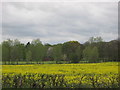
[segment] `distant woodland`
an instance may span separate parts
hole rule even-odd
[[[118,54],[118,40],[113,40],[108,42],[102,41],[104,40],[100,37],[90,37],[88,41],[87,41],[83,44],[77,41],[68,41],[66,42],[53,45],[49,44],[42,44],[42,42],[38,39],[36,39],[31,42],[29,42],[26,44],[21,43],[18,39],[12,40],[9,39],[4,41],[0,44],[0,46],[2,50],[2,62],[6,63],[8,61],[10,65],[13,62],[24,62],[29,63],[34,61],[35,62],[39,64],[42,61],[55,61],[56,63],[60,63],[60,61],[64,61],[68,63],[75,63],[84,62],[93,63],[102,62],[115,61],[119,61]]]

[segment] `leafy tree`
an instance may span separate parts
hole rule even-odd
[[[11,58],[11,54],[10,56],[11,50],[11,48],[13,44],[13,41],[9,39],[7,40],[2,42],[2,61],[4,61],[6,65],[6,60],[7,62],[8,60],[10,65]]]
[[[32,61],[32,52],[30,50],[26,52],[26,60],[27,62]]]
[[[39,39],[35,39],[37,40],[33,40],[31,44],[31,48],[32,56],[32,60],[38,61],[36,62],[42,61],[42,60],[45,55],[45,50],[46,52],[45,48]]]
[[[98,56],[99,58],[98,48],[97,47],[93,47],[89,46],[85,48],[83,52],[83,56],[84,60],[88,60],[90,62],[97,62]]]
[[[82,61],[83,55],[82,56],[83,50],[83,46],[81,45],[79,46],[78,46],[75,52],[76,56],[77,54],[77,60],[76,58],[77,61],[76,62],[80,61],[81,59]]]
[[[105,47],[106,45],[106,48],[104,50],[106,59],[108,59],[105,61],[117,61],[118,59],[118,41],[117,40],[113,40],[111,41],[106,43]]]
[[[23,61],[25,58],[25,53],[24,44],[21,44],[19,40],[15,39],[17,40],[14,40],[13,45],[11,48],[11,53],[10,53],[12,61],[16,61],[18,65],[19,60],[20,61]]]
[[[53,45],[47,44],[43,45],[41,41],[38,39],[33,40],[31,43],[29,41],[26,45],[21,43],[19,40],[15,39],[14,41],[9,39],[2,42],[2,46],[0,43],[0,45],[2,48],[2,61],[6,63],[6,62],[10,62],[8,63],[11,64],[11,62],[15,62],[24,61],[26,60],[27,62],[32,61],[30,62],[35,61],[39,63],[39,61],[45,60],[46,57],[51,58],[51,60],[59,61],[60,60],[66,60],[73,63],[76,63],[83,59],[86,60],[88,60],[90,62],[110,61],[119,61],[118,53],[119,45],[118,45],[120,42],[117,40],[113,40],[108,42],[104,42],[102,38],[100,37],[92,37],[86,42],[87,43],[81,44],[77,41],[69,41],[62,44]]]
[[[97,47],[93,47],[91,54],[91,60],[90,58],[91,61],[89,62],[97,62],[98,61],[99,55],[98,48]]]
[[[74,63],[74,62],[79,62],[80,61],[78,58],[79,56],[78,56],[78,52],[77,49],[80,50],[80,43],[78,41],[68,41],[68,42],[66,42],[63,44],[62,51],[63,53],[66,54],[68,60]],[[82,53],[79,53],[79,55],[81,56],[80,54]],[[79,49],[78,48],[79,48]]]
[[[56,44],[58,45],[54,45],[53,48],[53,57],[55,61],[59,61],[62,60],[62,44]]]
[[[53,47],[48,47],[47,51],[47,55],[45,56],[49,57],[53,57]]]

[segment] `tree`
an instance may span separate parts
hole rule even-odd
[[[82,60],[83,56],[82,57],[83,50],[83,46],[81,45],[79,46],[78,46],[75,52],[75,53],[77,57],[78,58],[74,60],[77,60],[74,62],[77,62],[81,60]]]
[[[32,52],[30,50],[26,52],[26,60],[27,62],[32,61]]]
[[[45,56],[45,51],[46,51],[45,47],[41,42],[39,39],[35,39],[37,40],[33,40],[31,44],[31,48],[32,56],[32,60],[37,61],[39,64],[39,61],[42,61],[44,56]]]
[[[98,48],[97,47],[93,47],[91,54],[91,60],[90,58],[91,61],[89,62],[97,62],[98,60],[99,55],[98,50]]]
[[[88,41],[90,44],[95,43],[102,42],[104,40],[100,37],[90,37]]]
[[[19,60],[20,61],[24,61],[25,59],[25,45],[23,44],[19,44],[18,47],[19,52],[18,50],[19,54],[19,58],[18,56]]]
[[[47,50],[47,56],[50,57],[48,56],[53,56],[53,47],[49,47]]]
[[[117,61],[118,59],[118,41],[117,40],[113,40],[111,41],[106,43],[105,47],[106,46],[107,47],[103,50],[105,50],[104,53],[105,51],[105,56],[107,60],[105,61]]]
[[[53,48],[53,57],[56,62],[60,61],[61,59],[62,61],[62,44],[56,44],[58,45],[54,45]]]
[[[79,42],[77,41],[67,41],[69,42],[65,42],[62,47],[62,51],[64,55],[65,54],[67,56],[67,60],[68,60],[74,63],[75,61],[75,63],[80,61],[79,57],[78,59],[79,55],[81,56],[81,52],[80,54],[81,51],[80,46],[81,46]],[[77,52],[77,50],[78,50],[78,51]],[[78,53],[79,53],[79,54],[78,55]]]
[[[90,44],[94,42],[94,37],[90,37],[88,41]]]
[[[8,60],[10,65],[11,58],[11,54],[10,56],[11,50],[11,48],[13,44],[13,41],[9,39],[7,40],[2,42],[2,61],[4,61],[6,65],[6,63],[7,62]]]
[[[53,60],[57,61],[64,60],[74,63],[76,63],[83,59],[84,60],[88,60],[90,62],[110,61],[119,61],[118,53],[119,45],[118,45],[120,42],[117,40],[113,40],[108,42],[104,42],[101,37],[92,37],[86,42],[87,43],[81,44],[77,41],[69,41],[62,44],[58,44],[54,45],[47,44],[43,45],[42,42],[38,39],[33,40],[31,43],[29,41],[26,45],[22,43],[17,39],[13,40],[15,41],[9,39],[2,42],[2,45],[0,45],[2,48],[2,61],[6,63],[7,62],[9,62],[9,64],[12,64],[12,62],[17,62],[17,65],[19,61],[24,61],[26,60],[27,62],[32,61],[30,62],[35,61],[39,63],[39,61],[46,60]]]
[[[99,55],[98,50],[98,48],[97,47],[93,47],[89,46],[85,48],[83,52],[83,58],[84,60],[88,60],[90,62],[97,62],[98,60]]]
[[[25,58],[25,53],[24,44],[21,44],[19,40],[15,39],[13,42],[13,46],[11,47],[11,51],[10,56],[11,54],[11,59],[12,61],[16,61],[17,65],[19,61],[23,61]]]

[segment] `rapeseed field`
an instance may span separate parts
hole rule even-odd
[[[118,66],[119,66],[118,62],[107,62],[103,63],[89,63],[67,64],[39,64],[21,65],[2,65],[2,82],[3,88],[118,88],[119,86],[119,81]]]

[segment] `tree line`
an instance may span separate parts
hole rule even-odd
[[[53,45],[47,44],[42,44],[42,42],[38,39],[33,40],[32,42],[29,42],[26,44],[21,43],[18,39],[12,40],[8,39],[4,41],[0,44],[0,47],[2,47],[2,61],[5,62],[10,62],[8,63],[14,62],[18,62],[23,61],[27,63],[27,62],[31,62],[34,61],[38,63],[41,61],[56,61],[56,63],[59,63],[59,61],[66,61],[70,63],[87,62],[93,63],[98,62],[114,61],[118,61],[118,42],[119,44],[118,40],[113,40],[108,42],[102,41],[104,40],[100,37],[90,37],[88,41],[87,41],[83,44],[82,44],[77,41],[68,41],[66,42]]]

